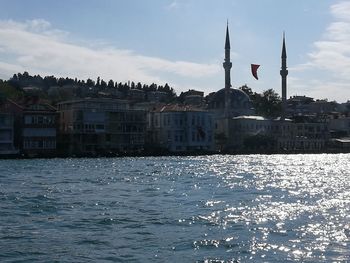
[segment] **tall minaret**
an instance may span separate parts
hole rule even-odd
[[[231,82],[230,71],[232,67],[232,64],[230,60],[230,41],[229,36],[228,21],[227,24],[226,32],[225,49],[225,57],[223,65],[225,72],[225,117],[228,117],[229,113],[230,101],[230,94]]]
[[[285,35],[283,32],[283,42],[281,59],[282,63],[280,72],[282,83],[281,82],[282,86],[282,119],[286,118],[285,117],[287,105],[286,96],[287,96],[286,91],[287,93],[287,77],[288,73],[287,66],[287,58],[285,40]]]

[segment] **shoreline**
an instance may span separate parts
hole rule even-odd
[[[299,150],[291,151],[212,151],[190,152],[163,152],[159,153],[151,152],[140,152],[120,153],[122,152],[114,153],[98,153],[74,154],[70,155],[64,154],[42,154],[30,155],[24,154],[4,155],[0,155],[0,160],[23,159],[51,159],[60,158],[64,159],[73,158],[79,159],[80,158],[113,158],[142,157],[182,157],[187,156],[191,157],[196,156],[226,155],[278,155],[319,154],[349,154],[350,150],[329,149],[324,151],[303,151]]]

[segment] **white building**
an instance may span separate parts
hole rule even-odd
[[[294,146],[292,142],[295,136],[295,126],[289,118],[284,120],[278,119],[269,119],[259,116],[239,116],[229,119],[225,118],[217,121],[216,130],[217,138],[217,149],[225,151],[232,152],[244,150],[255,150],[274,151],[283,149],[287,150],[291,150]]]
[[[148,114],[148,136],[150,147],[158,147],[172,152],[201,151],[210,151],[214,150],[214,137],[213,139],[214,126],[212,113],[204,110],[195,108],[192,106],[167,105],[152,111]]]

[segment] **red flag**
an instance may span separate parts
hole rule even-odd
[[[254,78],[258,80],[258,78],[257,71],[260,66],[260,65],[255,64],[251,64],[251,70],[252,74],[254,77]]]

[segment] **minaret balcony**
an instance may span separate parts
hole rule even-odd
[[[226,68],[232,68],[232,62],[225,61],[223,64],[223,67]]]
[[[288,74],[288,70],[280,70],[280,75],[283,76],[287,76]]]

